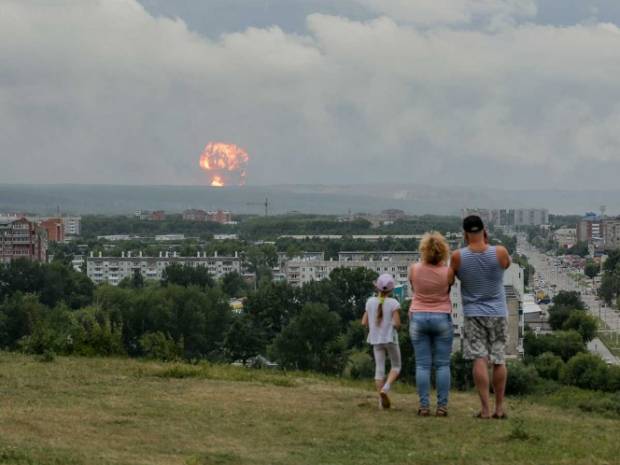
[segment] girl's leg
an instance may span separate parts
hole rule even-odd
[[[390,343],[392,344],[387,344],[387,349],[388,355],[390,359],[391,369],[388,375],[387,380],[383,388],[384,391],[389,391],[391,386],[397,379],[400,373],[402,364],[401,360],[401,356],[400,349],[398,344]]]
[[[437,390],[438,402],[438,407],[446,408],[448,404],[449,393],[451,385],[451,373],[450,369],[453,338],[453,330],[451,318],[449,314],[442,314],[437,326],[434,342]]]
[[[383,387],[385,379],[385,368],[386,350],[383,344],[378,344],[373,346],[373,349],[375,361],[375,383],[377,391],[381,391]]]
[[[410,327],[410,334],[415,352],[416,370],[416,386],[420,401],[420,407],[428,410],[430,403],[429,399],[432,358],[430,338],[426,332],[424,326],[421,321],[423,317],[418,313],[414,313],[411,320]]]

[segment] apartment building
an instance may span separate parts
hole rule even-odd
[[[577,240],[581,242],[586,242],[599,249],[615,249],[620,248],[620,218],[613,218],[603,217],[593,214],[588,214],[580,220],[577,226]]]
[[[362,258],[366,252],[342,252],[339,260],[327,260],[315,258],[299,258],[290,260],[285,263],[283,271],[289,284],[298,287],[312,281],[318,281],[328,278],[331,272],[338,268],[364,268],[374,271],[378,274],[389,273],[393,275],[397,284],[403,286],[405,295],[410,295],[410,286],[408,280],[408,267],[414,260],[410,259],[410,255],[401,255],[390,252],[370,252],[377,257],[383,257],[383,259]],[[408,254],[417,254],[417,252],[408,252]]]
[[[188,209],[182,212],[182,216],[183,220],[188,221],[197,221],[202,222],[206,221],[207,216],[207,212],[203,210],[199,209]]]
[[[40,222],[39,225],[42,228],[47,232],[47,237],[49,242],[63,242],[65,238],[65,229],[64,224],[62,218],[49,218]]]
[[[553,232],[553,238],[557,241],[560,248],[567,249],[573,247],[577,242],[577,228],[561,228]]]
[[[64,216],[62,219],[64,227],[64,236],[79,236],[81,233],[81,216]]]
[[[462,209],[462,218],[471,215],[476,215],[480,216],[485,224],[491,224],[495,226],[509,227],[524,226],[538,226],[548,224],[548,209],[524,208],[526,209]]]
[[[22,217],[18,219],[12,218],[0,218],[0,262],[5,263],[9,262],[17,258],[25,258],[36,261],[45,262],[47,257],[47,232],[34,222]]]
[[[214,211],[208,211],[206,214],[206,221],[219,223],[220,224],[228,224],[232,223],[232,214],[230,211],[220,210]]]
[[[241,272],[241,260],[237,253],[233,256],[220,256],[216,255],[208,256],[202,252],[198,252],[196,257],[181,257],[175,253],[160,253],[159,257],[145,257],[140,251],[136,257],[130,252],[123,253],[121,257],[104,257],[100,254],[97,258],[92,254],[86,261],[87,276],[96,284],[108,283],[112,285],[117,285],[125,278],[133,276],[135,272],[139,271],[145,280],[161,280],[166,267],[173,264],[194,267],[206,267],[211,275],[216,278],[220,278],[230,272]]]

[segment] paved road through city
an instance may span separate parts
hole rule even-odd
[[[596,294],[592,287],[585,284],[576,282],[570,275],[568,271],[557,264],[555,257],[550,257],[540,252],[524,240],[520,239],[518,245],[519,253],[526,255],[530,264],[534,266],[537,277],[540,281],[542,287],[551,298],[561,290],[580,292],[583,300],[591,314],[600,319],[606,325],[604,329],[611,333],[620,332],[620,313],[616,310],[607,306],[597,298]],[[602,358],[610,363],[620,365],[620,359],[612,354],[601,340],[597,338],[588,344],[588,348],[591,352],[599,354]]]

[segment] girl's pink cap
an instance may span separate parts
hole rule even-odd
[[[385,292],[394,290],[395,284],[394,277],[390,274],[385,273],[379,276],[375,283],[375,286],[377,290]]]

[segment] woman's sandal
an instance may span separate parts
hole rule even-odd
[[[447,417],[448,415],[448,411],[446,407],[438,407],[435,415],[437,417]]]
[[[430,409],[426,408],[419,408],[417,412],[417,415],[421,417],[429,417],[430,415]]]

